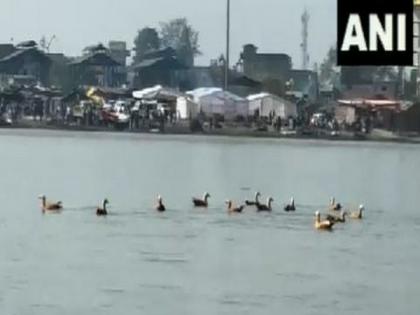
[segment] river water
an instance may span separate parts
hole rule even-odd
[[[420,147],[413,145],[345,142],[301,141],[164,136],[5,130],[0,132],[0,314],[48,314],[201,314],[416,314],[420,313],[420,180]],[[331,233],[313,230],[313,212],[325,209],[331,196],[352,209],[365,203],[366,215],[362,222],[351,221],[338,227]],[[273,214],[257,214],[253,208],[247,208],[242,215],[227,215],[224,202],[228,198],[239,202],[253,197],[256,190],[275,199]],[[41,194],[64,201],[65,210],[60,214],[42,215],[37,197]],[[201,196],[206,190],[212,194],[209,210],[192,209],[191,196]],[[104,219],[96,217],[95,208],[106,196],[110,201],[110,215]],[[152,210],[157,194],[162,194],[168,211],[160,215]],[[281,209],[293,195],[299,207],[295,214],[286,214]]]

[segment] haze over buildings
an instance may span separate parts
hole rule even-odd
[[[185,16],[200,33],[200,47],[203,55],[197,58],[196,64],[208,65],[209,61],[224,52],[225,39],[225,0],[204,1],[190,0],[180,0],[176,2],[172,0],[110,0],[106,1],[94,0],[85,1],[79,0],[40,0],[36,1],[18,0],[2,0],[0,14],[0,42],[8,42],[13,38],[15,43],[29,39],[38,40],[44,35],[48,38],[55,34],[57,38],[51,45],[51,52],[63,52],[68,55],[79,55],[81,50],[88,45],[101,41],[106,43],[110,40],[125,40],[131,47],[137,30],[145,26],[158,27],[160,21],[166,21],[173,18]],[[291,0],[287,1],[269,0],[232,0],[232,62],[236,62],[243,45],[247,43],[253,43],[265,52],[284,52],[291,56],[296,66],[300,66],[301,54],[300,46],[301,40],[301,15],[306,5],[311,15],[309,34],[309,50],[311,57],[310,68],[314,62],[320,62],[326,54],[328,47],[335,43],[336,29],[336,0]]]

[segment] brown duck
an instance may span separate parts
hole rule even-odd
[[[333,227],[335,223],[331,221],[327,220],[321,221],[321,215],[319,211],[318,210],[315,214],[315,223],[314,225],[317,230],[332,230]]]
[[[350,218],[354,219],[358,219],[359,220],[363,219],[363,213],[365,210],[365,209],[363,205],[360,205],[359,208],[359,210],[355,212],[353,212],[350,214]]]
[[[329,213],[326,217],[326,220],[330,221],[334,223],[345,223],[346,221],[347,212],[343,211],[342,210],[340,215],[330,214]]]
[[[340,203],[336,203],[336,201],[334,197],[333,196],[330,200],[330,210],[335,211],[341,211],[342,209],[342,205]]]
[[[56,212],[62,210],[63,206],[61,201],[55,202],[53,202],[47,201],[47,199],[45,195],[42,195],[38,197],[40,198],[42,202],[41,207],[43,212],[51,211],[55,211]]]
[[[231,213],[242,213],[242,212],[245,207],[246,206],[242,205],[237,207],[234,206],[232,201],[231,200],[227,200],[226,203],[228,206],[228,212]]]

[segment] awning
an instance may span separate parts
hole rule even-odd
[[[362,109],[368,109],[372,110],[387,109],[398,111],[402,110],[401,109],[401,101],[393,100],[386,100],[366,99],[353,99],[349,100],[338,100],[338,104],[342,106],[349,106]]]
[[[180,96],[182,96],[182,94],[172,89],[162,87],[162,86],[158,85],[153,87],[142,89],[144,90],[134,91],[132,94],[135,99],[144,100],[148,100],[155,99],[165,101],[176,101],[176,99]]]

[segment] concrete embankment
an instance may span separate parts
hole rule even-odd
[[[309,133],[282,131],[284,132],[266,131],[256,131],[249,128],[239,127],[240,128],[231,127],[219,129],[206,130],[202,132],[191,132],[190,128],[186,125],[167,125],[163,131],[152,129],[141,128],[137,130],[118,130],[112,127],[98,126],[83,126],[77,125],[55,124],[46,122],[32,121],[24,121],[13,125],[0,127],[6,129],[33,129],[56,130],[78,132],[109,132],[132,133],[184,135],[192,135],[220,136],[241,137],[264,138],[295,139],[304,139],[340,141],[367,141],[407,143],[420,144],[420,135],[409,136],[399,135],[388,131],[375,129],[369,134],[357,134],[350,132],[341,132],[336,135],[331,135],[331,133],[323,131]]]

